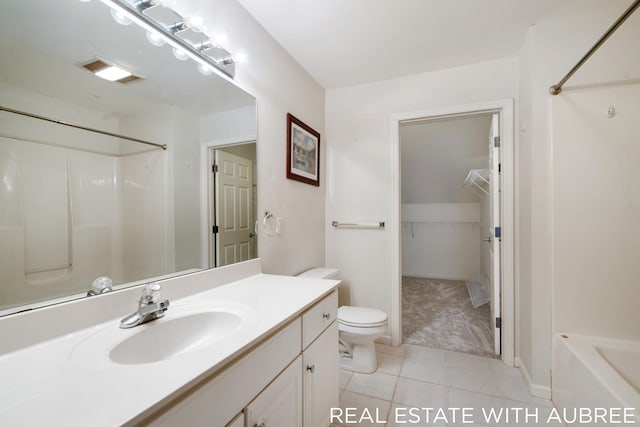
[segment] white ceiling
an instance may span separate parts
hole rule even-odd
[[[331,88],[376,81],[406,75],[517,55],[528,27],[537,21],[543,8],[554,2],[546,0],[268,0],[238,0],[314,79],[325,88]]]

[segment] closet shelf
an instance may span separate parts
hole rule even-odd
[[[470,188],[480,196],[483,198],[489,194],[489,169],[471,169],[468,174],[464,182],[464,186]]]

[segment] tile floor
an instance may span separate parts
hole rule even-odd
[[[406,344],[396,348],[376,343],[379,369],[373,374],[363,374],[340,370],[340,405],[342,409],[355,408],[356,419],[360,419],[366,407],[374,422],[364,420],[358,423],[348,422],[346,418],[333,426],[363,426],[382,425],[383,420],[388,427],[400,425],[472,425],[487,426],[524,424],[524,411],[530,414],[538,413],[538,425],[546,425],[547,418],[552,409],[552,403],[548,400],[533,397],[529,395],[526,385],[518,369],[506,366],[501,361],[484,357]],[[474,424],[462,423],[459,415],[454,423],[452,408],[469,408],[468,413],[473,415]],[[500,421],[486,420],[482,408],[487,411],[491,408],[506,408]],[[412,419],[405,408],[434,408],[429,418],[432,423],[427,423],[427,416],[423,409]],[[442,420],[442,413],[437,421],[435,412],[441,407],[449,424]],[[520,422],[514,422],[515,413],[520,413]],[[532,415],[527,425],[536,425]],[[508,423],[504,416],[508,413],[511,418]]]

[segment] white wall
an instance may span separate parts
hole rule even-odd
[[[258,132],[257,155],[259,163],[258,172],[258,212],[268,210],[284,219],[283,234],[268,238],[259,230],[259,254],[262,258],[264,271],[269,273],[294,274],[311,267],[324,264],[324,230],[325,224],[324,199],[326,184],[325,168],[324,91],[271,37],[235,0],[186,0],[172,3],[177,11],[186,16],[195,14],[202,16],[208,33],[226,33],[232,48],[244,48],[249,54],[249,63],[238,65],[235,82],[257,98],[258,120]],[[286,179],[286,115],[288,111],[321,133],[321,165],[320,174],[321,184],[319,188]]]
[[[402,203],[429,203],[440,202],[451,203],[478,202],[480,196],[462,185],[470,169],[486,168],[488,160],[488,144],[491,115],[483,115],[404,123],[400,127]]]
[[[480,203],[444,203],[402,204],[402,275],[406,276],[458,280],[476,280],[481,278],[481,253],[480,226],[481,218]]]
[[[531,28],[520,54],[519,71],[520,113],[520,143],[517,155],[519,168],[518,199],[519,220],[518,269],[518,355],[536,390],[548,394],[551,376],[552,286],[552,250],[553,243],[551,199],[553,182],[551,176],[552,163],[549,120],[550,86],[558,81],[592,45],[597,38],[615,21],[626,7],[620,2],[583,1],[570,3],[554,18],[543,18]],[[636,78],[640,76],[640,57],[631,53],[640,35],[639,17],[636,12],[565,86],[565,91],[570,91],[572,86]],[[581,243],[573,242],[575,248]],[[574,160],[579,162],[579,153]]]
[[[392,114],[397,113],[515,97],[517,92],[517,60],[503,59],[368,84],[329,90],[326,97],[328,154],[327,220],[355,221],[362,220],[388,220],[391,216],[391,185],[393,169],[390,161],[392,157],[390,127]],[[348,296],[352,304],[378,308],[390,313],[392,240],[400,225],[388,222],[384,231],[338,229],[326,228],[326,251],[327,265],[339,268],[350,291]],[[343,293],[342,304],[348,297]]]

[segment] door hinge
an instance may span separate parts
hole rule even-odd
[[[218,171],[218,165],[216,164],[212,164],[212,173],[217,173]]]
[[[500,136],[496,136],[495,138],[494,136],[494,147],[500,147]]]
[[[501,330],[501,317],[496,317],[495,322],[496,328],[500,328]]]
[[[495,227],[494,236],[496,238],[501,238],[501,227]]]
[[[212,232],[213,234],[217,234],[218,232],[218,227],[219,226],[216,225],[212,226]]]

